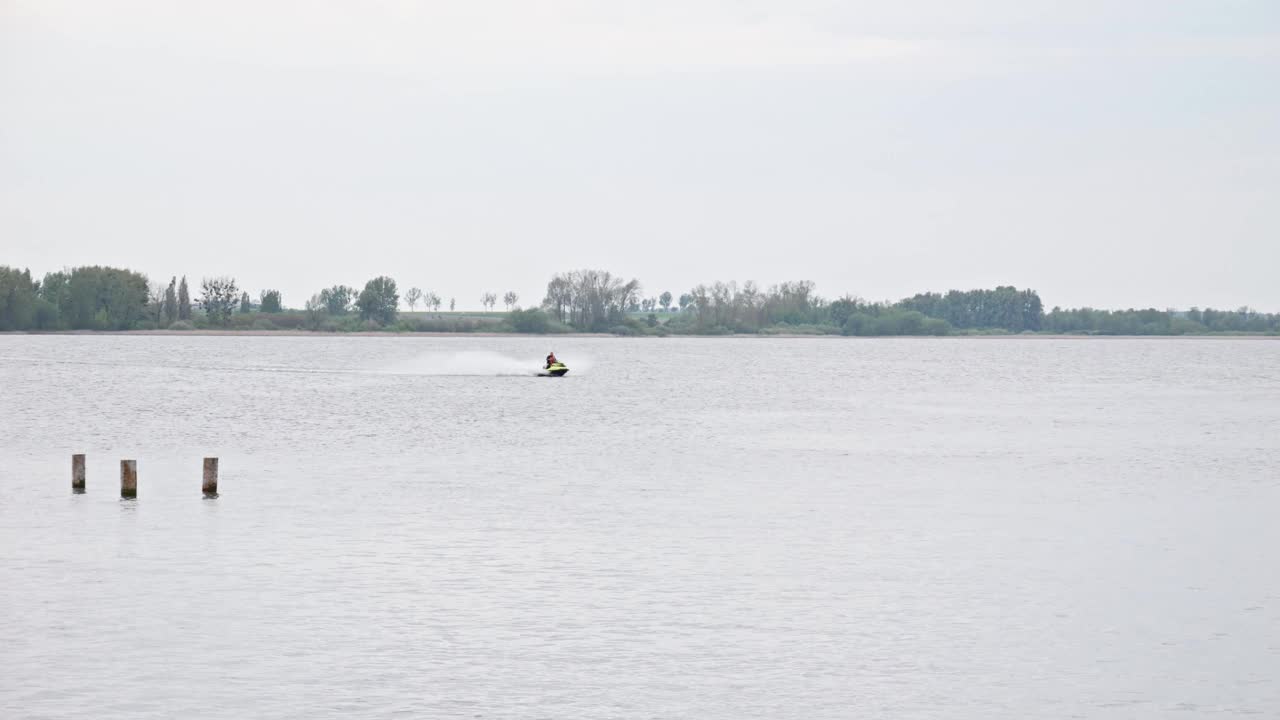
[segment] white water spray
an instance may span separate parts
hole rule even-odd
[[[382,371],[391,374],[447,376],[532,376],[538,373],[541,364],[536,358],[522,359],[488,351],[469,351],[454,353],[428,353],[413,359],[400,362],[386,368]]]

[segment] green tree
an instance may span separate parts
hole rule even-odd
[[[178,289],[178,320],[190,320],[192,316],[192,309],[187,281],[185,274],[181,279]]]
[[[320,329],[323,323],[323,316],[328,314],[328,310],[327,306],[321,298],[319,294],[314,295],[304,303],[304,322],[307,329],[315,331]]]
[[[53,273],[47,273],[40,285],[39,290],[42,307],[37,309],[38,314],[43,307],[44,320],[41,327],[48,329],[68,329],[70,325],[70,310],[71,306],[70,285],[70,271],[60,271]]]
[[[374,321],[382,325],[388,325],[396,319],[399,296],[397,290],[396,282],[392,278],[385,276],[380,276],[368,281],[357,299],[356,304],[362,319]]]
[[[482,296],[482,304],[486,309],[487,311],[491,312],[497,300],[497,294],[490,292],[485,292]]]
[[[166,286],[161,282],[154,282],[148,281],[148,309],[156,327],[162,327],[164,318],[164,302]]]
[[[202,280],[202,296],[200,300],[200,304],[211,324],[224,326],[228,324],[237,304],[238,289],[234,278],[224,277],[207,278]]]
[[[62,325],[74,329],[123,330],[130,329],[145,316],[148,299],[148,282],[144,275],[129,270],[98,266],[73,268],[66,280],[65,290],[61,291],[60,312]]]
[[[846,322],[850,316],[857,312],[862,304],[859,300],[850,296],[846,296],[831,303],[828,308],[832,323],[837,327],[843,328]]]
[[[177,279],[175,275],[168,285],[165,293],[163,309],[164,321],[165,326],[171,325],[178,320],[178,300],[176,287]]]
[[[405,300],[411,311],[415,310],[418,303],[423,300],[423,292],[420,288],[414,287],[405,292],[404,296]]]
[[[659,303],[662,309],[669,311],[673,298],[672,293],[668,291],[664,291],[659,297]]]
[[[263,290],[260,295],[260,311],[264,313],[280,313],[283,311],[282,302],[282,296],[279,290]]]
[[[29,270],[20,270],[7,266],[0,266],[0,331],[33,329],[36,325],[37,317],[37,285],[33,282]]]
[[[239,302],[239,312],[243,314],[248,314],[252,312],[252,302],[249,293],[246,291],[242,293]]]
[[[513,291],[508,291],[503,295],[503,300],[507,310],[509,312],[515,307],[518,301],[518,294]]]
[[[1042,329],[1044,320],[1043,304],[1034,290],[1019,290],[1012,286],[1001,286],[992,290],[982,289],[966,291],[951,290],[944,295],[936,293],[925,293],[903,300],[896,305],[902,309],[918,311],[928,316],[945,320],[952,326],[962,328],[996,328],[1016,332],[1027,330],[1036,331]]]
[[[335,286],[321,290],[319,294],[319,300],[325,307],[329,315],[343,315],[350,311],[357,299],[358,293],[355,288],[343,285],[335,285]]]

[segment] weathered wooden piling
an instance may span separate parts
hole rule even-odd
[[[121,460],[120,465],[121,489],[121,498],[136,498],[137,490],[137,464],[136,460]]]
[[[85,493],[86,472],[85,467],[85,454],[73,454],[72,459],[72,490],[76,493]]]
[[[205,457],[203,460],[203,476],[202,489],[205,497],[216,497],[218,493],[218,468],[219,460],[215,457]]]

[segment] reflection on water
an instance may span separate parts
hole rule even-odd
[[[1121,718],[1271,712],[1280,705],[1280,572],[1270,553],[1280,542],[1273,509],[1280,505],[1280,342],[1264,340],[937,340],[0,336],[0,705],[0,717],[701,717]],[[138,500],[119,499],[119,459],[139,458]],[[574,370],[563,382],[530,377],[551,348]],[[70,495],[69,454],[87,452],[88,494]],[[202,457],[220,457],[219,498],[201,499]]]

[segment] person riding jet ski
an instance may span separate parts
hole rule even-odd
[[[553,351],[546,357],[546,364],[542,371],[539,375],[550,377],[561,377],[568,373],[569,369],[560,361],[556,357]]]

